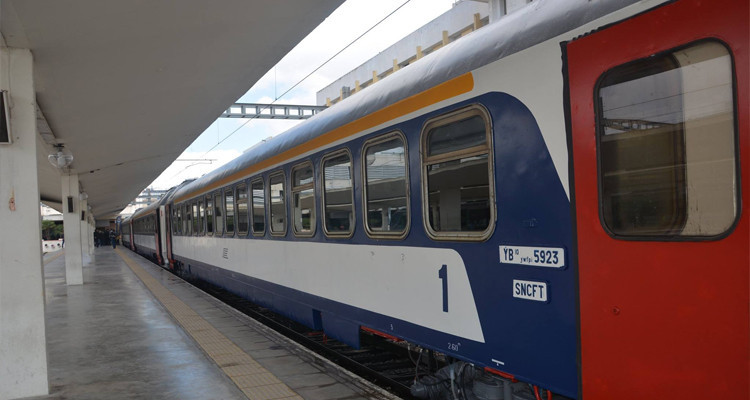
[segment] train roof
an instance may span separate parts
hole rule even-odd
[[[177,191],[181,188],[195,181],[195,179],[188,179],[177,185],[171,188],[156,201],[150,204],[143,208],[136,210],[130,218],[133,219],[147,215],[161,206],[172,202],[174,196]]]
[[[270,140],[255,147],[225,165],[178,189],[171,198],[177,202],[214,189],[226,183],[239,180],[243,170],[298,146],[335,129],[346,125],[393,104],[474,70],[484,65],[516,53],[567,32],[601,17],[635,3],[640,0],[601,0],[594,2],[587,0],[540,0],[531,3],[524,8],[472,33],[463,39],[453,42],[398,71],[379,82],[323,111]]]

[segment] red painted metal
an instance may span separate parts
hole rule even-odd
[[[518,382],[514,375],[505,372],[489,367],[485,367],[484,369],[485,371],[502,377],[510,380],[514,382]]]
[[[404,340],[395,336],[370,328],[362,326],[361,325],[360,329],[364,331],[375,335],[378,336],[391,340],[395,342],[400,342],[404,341]]]
[[[166,243],[167,257],[169,269],[174,270],[174,261],[172,247],[172,212],[171,208],[168,203],[165,207],[165,227]]]
[[[717,38],[728,45],[734,56],[741,174],[742,208],[750,206],[750,136],[748,119],[750,78],[748,14],[748,0],[684,0],[671,3],[573,41],[567,45],[575,187],[575,204],[578,241],[578,262],[580,285],[581,376],[583,399],[750,398],[750,236],[747,212],[743,212],[734,232],[721,240],[673,242],[615,240],[604,231],[599,219],[595,118],[593,98],[595,82],[601,74],[618,65],[705,38]]]

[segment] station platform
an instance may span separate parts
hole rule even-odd
[[[340,399],[393,399],[397,398],[300,346],[130,251],[119,246],[115,251],[110,247],[96,248],[92,263],[84,267],[84,285],[69,286],[65,284],[64,250],[45,255],[46,322],[50,395],[32,399],[287,399],[333,400]]]

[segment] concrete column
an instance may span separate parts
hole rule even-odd
[[[83,268],[80,216],[79,185],[78,175],[71,175],[65,174],[61,176],[62,190],[63,216],[65,244],[66,280],[68,285],[74,285],[83,284]]]
[[[40,199],[37,174],[37,144],[35,98],[32,69],[33,59],[29,50],[0,48],[0,88],[9,91],[12,145],[0,145],[0,238],[0,400],[48,394],[47,362],[44,305],[44,286],[41,247]]]

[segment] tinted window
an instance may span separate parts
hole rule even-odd
[[[221,194],[214,194],[214,205],[216,232],[217,236],[223,234],[223,224],[224,224],[222,208]]]
[[[226,232],[231,236],[234,232],[234,197],[233,192],[230,188],[225,191],[225,208],[226,228]]]
[[[183,225],[182,234],[185,235],[190,235],[190,230],[192,222],[191,223],[190,212],[190,206],[184,203],[181,206],[183,213]]]
[[[203,233],[203,205],[201,200],[199,206],[198,202],[193,203],[194,217],[193,222],[194,220],[194,229],[193,227],[194,234],[199,235]]]
[[[491,167],[489,162],[490,146],[488,117],[479,107],[472,107],[466,110],[455,112],[428,122],[424,131],[424,147],[423,164],[425,179],[424,196],[427,200],[426,209],[426,219],[428,230],[433,237],[471,238],[484,238],[490,230],[494,220],[493,216]]]
[[[354,224],[352,165],[350,157],[348,153],[343,153],[324,159],[323,164],[324,188],[324,220],[326,233],[330,235],[347,235],[352,232]]]
[[[282,234],[286,232],[286,210],[285,201],[284,178],[283,173],[272,176],[269,180],[269,190],[271,215],[270,216],[271,222],[270,229],[272,234]]]
[[[214,217],[213,213],[214,209],[213,204],[213,198],[210,194],[206,198],[206,230],[207,234],[212,235],[214,226]]]
[[[736,174],[733,87],[731,57],[724,46],[715,42],[705,42],[686,48],[617,67],[604,74],[599,84],[599,134],[601,197],[601,214],[605,225],[614,235],[631,236],[713,236],[723,233],[731,227],[737,215],[737,181]]]
[[[313,169],[311,163],[296,167],[292,171],[292,188],[293,208],[294,232],[298,235],[313,235],[316,220],[315,215],[314,183]]]
[[[407,189],[405,148],[404,141],[401,136],[392,136],[384,140],[378,139],[366,145],[364,151],[365,174],[366,182],[366,204],[367,218],[366,225],[370,234],[400,235],[405,233],[409,222]]]
[[[263,235],[265,228],[265,198],[264,185],[262,180],[257,180],[252,182],[251,188],[252,192],[253,228],[253,233],[256,235]]]
[[[183,234],[182,233],[182,229],[183,225],[182,221],[183,217],[182,212],[182,206],[178,205],[179,206],[175,206],[177,215],[177,221],[175,226],[176,232],[179,235]]]
[[[186,232],[188,235],[192,235],[194,231],[193,224],[193,205],[188,203],[189,204],[186,204],[188,226]]]
[[[246,184],[242,184],[237,186],[237,197],[236,201],[237,213],[237,227],[238,233],[244,235],[248,233],[248,229],[249,225],[248,220],[248,196]]]

